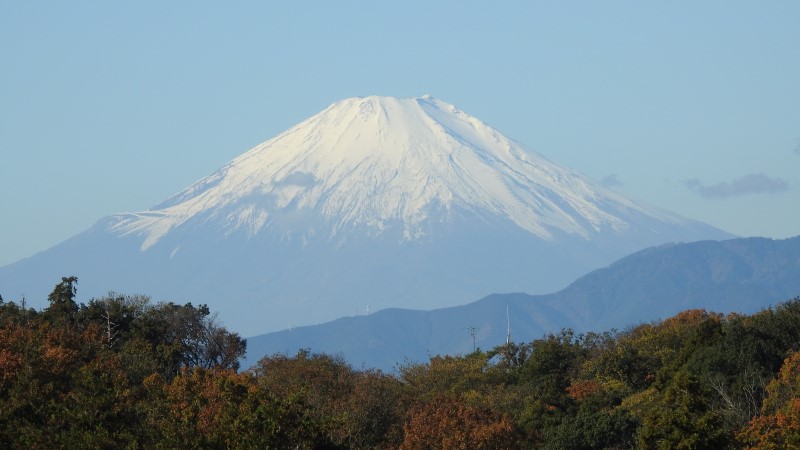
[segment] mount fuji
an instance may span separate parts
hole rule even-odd
[[[155,299],[208,304],[228,327],[247,336],[392,307],[431,309],[463,304],[495,292],[547,293],[560,289],[579,276],[642,248],[670,242],[728,238],[732,235],[708,225],[633,201],[574,171],[550,161],[452,105],[429,96],[404,99],[372,96],[339,101],[294,127],[244,153],[214,173],[147,211],[106,216],[86,231],[50,249],[0,269],[0,293],[10,300],[25,292],[29,304],[41,307],[48,291],[62,276],[77,275],[82,296],[100,296],[111,290],[152,295]]]

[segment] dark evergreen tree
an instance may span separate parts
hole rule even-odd
[[[79,309],[78,305],[75,301],[77,290],[77,277],[71,276],[69,277],[62,277],[62,281],[56,285],[52,292],[48,296],[49,306],[44,312],[45,318],[54,322],[65,321],[70,322],[74,321],[75,316]]]

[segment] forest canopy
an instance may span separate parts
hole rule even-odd
[[[246,340],[222,327],[206,305],[154,303],[147,297],[113,293],[77,304],[77,277],[64,277],[48,296],[49,306],[39,311],[0,297],[0,448],[458,448],[481,449],[526,448],[580,449],[607,448],[783,448],[800,445],[800,297],[748,316],[689,310],[662,321],[635,325],[623,331],[578,334],[566,329],[527,343],[514,343],[458,356],[432,356],[428,362],[399,364],[396,373],[353,369],[338,355],[316,354],[310,348],[294,355],[270,354],[245,371],[238,364],[246,349]]]

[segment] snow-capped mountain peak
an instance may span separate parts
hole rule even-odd
[[[148,249],[173,230],[195,220],[215,222],[226,235],[242,231],[250,237],[272,227],[283,233],[289,227],[296,236],[342,233],[344,229],[365,227],[371,235],[399,232],[398,239],[411,240],[426,235],[427,222],[446,222],[454,214],[466,212],[502,218],[542,239],[552,239],[554,231],[587,238],[603,229],[621,231],[629,226],[626,217],[631,211],[665,220],[679,222],[679,217],[641,206],[572,171],[550,161],[516,143],[493,128],[447,103],[426,95],[418,98],[368,97],[351,98],[334,103],[320,113],[246,152],[221,169],[146,212],[117,215],[110,228],[121,235],[143,235],[141,250]]]
[[[8,292],[26,292],[44,300],[48,292],[36,293],[33,287],[45,287],[67,273],[80,277],[83,295],[102,295],[110,291],[150,294],[158,299],[209,304],[233,328],[247,335],[324,321],[364,311],[393,307],[430,309],[453,306],[496,292],[544,293],[560,289],[579,276],[634,251],[663,243],[729,237],[723,231],[673,214],[642,206],[528,149],[452,105],[426,95],[418,98],[369,97],[344,99],[229,162],[224,167],[147,211],[109,216],[90,229],[46,251],[0,270],[0,285]]]

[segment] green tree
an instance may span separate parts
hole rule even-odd
[[[72,276],[68,277],[62,277],[62,281],[56,285],[52,292],[48,296],[49,306],[44,312],[45,318],[54,322],[58,322],[65,321],[70,322],[74,321],[75,316],[79,309],[78,305],[75,301],[77,290],[77,277]]]
[[[313,440],[316,445],[333,448],[344,447],[349,438],[346,424],[349,416],[348,401],[354,390],[357,376],[351,367],[340,357],[312,353],[307,350],[301,350],[293,357],[278,354],[262,358],[250,371],[255,376],[258,386],[276,398],[278,402],[302,406],[302,435],[305,440]]]
[[[349,448],[358,449],[396,448],[402,443],[403,437],[402,425],[408,408],[408,398],[403,389],[402,383],[396,378],[378,371],[355,372],[356,377],[352,392],[347,396],[346,405],[346,414],[344,418],[343,428],[346,432],[346,437],[343,443]]]
[[[657,392],[652,401],[642,410],[642,424],[635,436],[638,448],[651,449],[713,449],[726,448],[730,443],[729,435],[722,426],[722,418],[709,407],[708,394],[701,386],[697,378],[683,370],[676,374],[663,392]]]
[[[581,340],[583,336],[577,336],[570,330],[563,330],[559,333],[548,335],[542,339],[533,341],[530,355],[520,370],[518,379],[514,387],[515,393],[521,404],[515,418],[520,427],[526,431],[536,445],[541,445],[541,439],[548,433],[548,429],[556,427],[565,419],[575,414],[577,410],[577,402],[569,396],[567,390],[573,379],[577,377],[587,354]]]
[[[140,339],[152,346],[152,351],[158,360],[161,368],[161,375],[168,379],[175,376],[185,367],[193,367],[231,369],[239,369],[239,361],[246,353],[246,341],[236,333],[230,332],[219,324],[206,305],[194,306],[190,303],[179,305],[170,302],[159,304],[151,308],[147,308],[142,316],[131,325],[133,338]]]
[[[400,379],[413,397],[419,400],[427,400],[445,394],[461,395],[470,392],[481,392],[488,388],[492,382],[489,373],[489,355],[478,351],[464,356],[434,356],[426,363],[412,363],[400,367]]]

